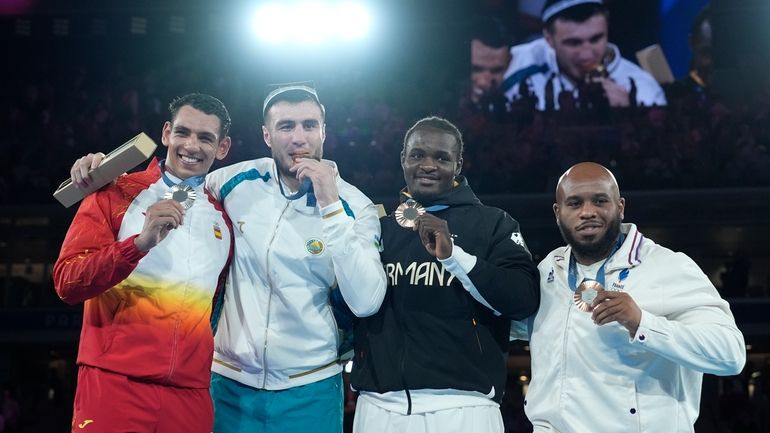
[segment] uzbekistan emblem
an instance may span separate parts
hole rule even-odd
[[[325,245],[321,240],[317,239],[311,239],[306,242],[306,248],[309,253],[313,255],[318,255],[322,253],[325,249]]]

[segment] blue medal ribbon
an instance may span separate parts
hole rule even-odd
[[[165,164],[165,159],[158,161],[161,168],[161,172],[162,178],[167,185],[167,186],[172,187],[178,184],[188,185],[193,188],[195,188],[202,184],[205,180],[205,175],[193,176],[189,178],[185,179],[178,183],[169,178],[166,173]]]
[[[306,204],[309,207],[315,207],[317,202],[314,194],[313,185],[309,177],[305,177],[298,190],[296,193],[289,195],[285,193],[280,180],[278,182],[280,191],[284,197],[288,200],[292,201],[300,198],[303,196],[307,195],[307,199]]]
[[[620,233],[610,253],[597,272],[595,280],[604,287],[605,285],[605,265],[609,260],[621,247],[625,239],[625,234]],[[568,284],[572,292],[575,292],[577,288],[577,267],[574,252],[570,255],[570,259],[568,275]]]
[[[449,208],[449,206],[447,205],[431,205],[433,206],[426,207],[425,210],[427,212],[435,212],[443,210]]]

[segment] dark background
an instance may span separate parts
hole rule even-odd
[[[743,374],[728,379],[706,376],[698,432],[768,432],[768,390],[770,257],[765,246],[770,242],[770,156],[770,92],[767,87],[770,16],[766,0],[712,0],[716,75],[721,98],[703,101],[669,97],[668,109],[621,110],[602,117],[569,117],[528,112],[503,121],[464,116],[456,107],[467,89],[469,72],[468,23],[474,15],[491,14],[507,23],[514,43],[539,33],[537,20],[518,13],[521,1],[369,1],[375,19],[369,39],[329,45],[265,44],[248,35],[246,18],[253,3],[244,1],[94,1],[6,0],[0,4],[0,151],[0,331],[0,385],[21,406],[17,424],[6,431],[68,432],[76,374],[75,360],[82,307],[66,307],[55,295],[49,273],[76,206],[65,210],[50,196],[76,158],[90,152],[111,150],[142,130],[159,142],[167,104],[175,96],[197,90],[221,97],[233,116],[233,147],[224,164],[270,154],[261,137],[261,103],[267,83],[314,79],[328,113],[325,157],[336,160],[344,177],[391,211],[403,185],[398,158],[404,132],[417,119],[434,113],[459,124],[466,138],[465,174],[484,202],[505,209],[518,220],[537,260],[562,243],[550,208],[556,179],[569,165],[582,160],[597,160],[614,170],[627,201],[626,220],[637,223],[647,236],[668,247],[687,253],[701,266],[730,304],[748,343],[749,362]],[[631,61],[636,50],[660,41],[678,78],[685,76],[690,58],[685,39],[693,17],[705,0],[633,1],[607,1],[611,11],[610,38]],[[508,431],[528,431],[520,406],[521,390],[528,384],[529,360],[525,345],[517,342],[510,352],[510,388],[503,407]],[[144,23],[145,33],[131,33],[134,18]],[[171,21],[183,24],[183,32],[171,30]]]

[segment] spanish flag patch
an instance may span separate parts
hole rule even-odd
[[[214,235],[216,238],[221,240],[222,238],[222,234],[221,229],[218,223],[215,222],[213,226]]]

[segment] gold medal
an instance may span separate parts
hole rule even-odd
[[[597,281],[589,279],[585,279],[576,289],[572,299],[580,311],[589,312],[593,311],[591,305],[598,295],[606,289]]]
[[[172,199],[176,201],[186,210],[191,208],[196,198],[196,193],[192,187],[186,184],[181,183],[171,187],[164,195],[164,199]]]
[[[394,213],[395,218],[398,224],[406,228],[412,228],[415,226],[415,222],[417,218],[425,213],[425,209],[413,199],[408,199],[400,205],[398,207]]]

